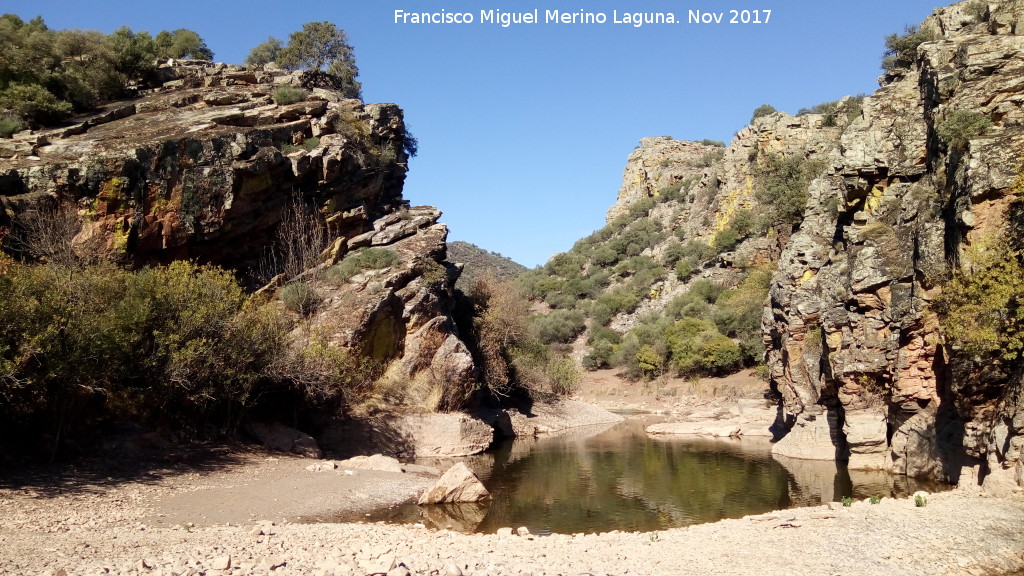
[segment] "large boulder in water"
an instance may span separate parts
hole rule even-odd
[[[419,505],[460,502],[478,502],[482,500],[490,499],[490,494],[474,473],[464,464],[460,462],[454,465],[445,472],[432,487],[423,493],[418,501]]]

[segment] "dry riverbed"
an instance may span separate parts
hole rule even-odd
[[[5,480],[0,493],[0,574],[143,574],[147,575],[310,574],[667,574],[922,574],[1004,574],[1024,569],[1024,500],[993,499],[953,492],[929,495],[926,507],[916,507],[911,499],[853,503],[850,508],[818,506],[653,533],[531,536],[470,535],[411,526],[302,523],[303,517],[326,511],[359,511],[403,498],[432,482],[430,471],[395,473],[363,471],[308,472],[309,460],[238,449],[171,463],[134,461],[130,470],[100,462],[74,470],[39,471]]]

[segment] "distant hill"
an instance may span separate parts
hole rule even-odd
[[[526,267],[498,253],[489,251],[467,242],[456,241],[448,243],[447,254],[447,261],[465,264],[464,272],[456,284],[456,287],[464,290],[470,286],[474,278],[483,274],[493,275],[496,279],[509,281],[528,269]]]

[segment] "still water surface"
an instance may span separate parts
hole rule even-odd
[[[681,439],[665,440],[648,438],[643,429],[650,421],[633,418],[604,431],[582,430],[555,438],[506,441],[485,454],[465,460],[492,493],[492,501],[473,505],[419,507],[411,504],[375,513],[364,521],[423,522],[431,526],[471,532],[493,532],[499,528],[525,526],[535,533],[566,533],[611,531],[648,531],[738,517],[797,506],[815,505],[845,497],[904,496],[918,489],[936,489],[906,478],[883,474],[837,470],[835,464],[772,458],[767,440]]]

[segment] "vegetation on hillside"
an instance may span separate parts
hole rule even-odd
[[[477,279],[488,277],[501,282],[510,282],[528,268],[498,253],[485,250],[473,244],[460,241],[456,241],[447,243],[447,261],[464,264],[463,272],[456,284],[457,288],[469,291]]]
[[[456,312],[460,331],[471,348],[478,371],[481,386],[494,399],[524,396],[534,400],[542,400],[571,393],[582,377],[573,362],[562,350],[543,341],[531,323],[530,304],[513,284],[500,282],[486,276],[476,279],[467,293],[457,292],[460,302]]]
[[[14,14],[0,15],[0,116],[8,126],[0,126],[0,131],[8,135],[15,131],[10,127],[19,123],[18,128],[60,123],[75,113],[87,112],[106,102],[131,95],[137,87],[143,86],[154,69],[157,58],[212,58],[213,54],[199,35],[191,30],[162,31],[154,37],[146,31],[133,32],[129,27],[121,27],[110,34],[81,30],[50,30],[40,16],[26,22]]]
[[[584,334],[589,348],[582,362],[585,368],[619,367],[632,378],[649,378],[672,372],[681,375],[708,375],[728,373],[760,362],[763,351],[760,332],[760,318],[770,276],[770,267],[756,266],[741,272],[738,286],[726,287],[704,278],[693,278],[721,254],[732,249],[755,230],[755,217],[749,209],[738,210],[729,227],[715,235],[711,244],[690,238],[684,243],[653,214],[659,202],[676,202],[684,183],[677,183],[672,190],[659,191],[658,196],[633,203],[627,212],[590,236],[577,242],[569,252],[556,255],[547,264],[522,274],[517,281],[526,296],[547,304],[551,312],[533,315],[532,330],[544,343],[565,344]],[[640,315],[634,327],[624,332],[609,328],[617,315],[633,314],[644,301],[658,297],[668,279],[687,283],[687,289],[661,310]]]

